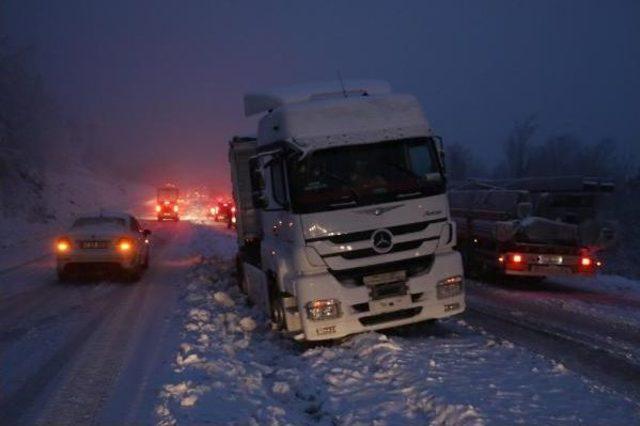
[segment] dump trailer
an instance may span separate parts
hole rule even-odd
[[[392,93],[385,82],[362,81],[311,85],[253,93],[245,96],[245,115],[261,114],[256,137],[235,137],[228,143],[233,193],[237,208],[238,268],[239,285],[253,303],[268,313],[274,328],[282,330],[298,340],[311,341],[334,339],[356,333],[447,317],[463,312],[465,308],[463,272],[460,254],[455,249],[455,225],[449,214],[443,166],[442,145],[429,126],[416,99],[412,96]]]
[[[533,206],[531,194],[524,190],[493,189],[480,188],[476,189],[451,190],[449,194],[452,215],[456,221],[458,233],[458,248],[462,251],[467,271],[475,273],[494,272],[506,275],[535,277],[540,278],[559,275],[591,275],[595,272],[600,263],[589,249],[581,245],[577,225],[533,215]]]

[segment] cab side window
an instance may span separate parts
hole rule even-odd
[[[283,207],[287,206],[286,185],[286,181],[284,169],[284,164],[282,160],[276,160],[272,162],[270,167],[271,171],[271,182],[273,198],[276,203]]]

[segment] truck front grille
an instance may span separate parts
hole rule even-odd
[[[406,274],[407,279],[420,274],[428,272],[433,264],[434,260],[434,255],[428,255],[419,257],[411,258],[399,261],[371,265],[362,267],[340,270],[329,270],[330,273],[340,282],[344,285],[356,286],[360,286],[364,285],[363,280],[364,276],[404,270]]]
[[[422,307],[416,307],[412,308],[396,311],[377,315],[363,317],[359,318],[360,323],[364,326],[370,326],[379,324],[387,322],[395,321],[412,317],[420,314],[422,310]]]
[[[308,242],[327,240],[334,244],[342,244],[351,243],[359,241],[369,240],[373,233],[378,229],[372,229],[370,230],[360,231],[356,232],[330,236],[324,236],[307,239]],[[447,219],[445,217],[434,220],[387,227],[387,229],[395,236],[411,233],[415,233],[423,231],[431,224],[446,222]]]
[[[359,259],[374,256],[382,254],[377,252],[372,248],[367,248],[365,249],[355,250],[325,255],[323,257],[328,257],[339,256],[348,260]],[[423,242],[436,240],[440,237],[429,238],[398,243],[393,246],[391,250],[384,254],[399,252],[401,251],[414,250],[420,247]]]

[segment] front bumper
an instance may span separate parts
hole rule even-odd
[[[382,308],[379,303],[372,302],[370,293],[372,289],[364,285],[356,286],[346,286],[337,281],[330,273],[300,277],[296,283],[297,299],[304,339],[310,341],[340,338],[351,334],[394,327],[427,320],[447,317],[463,312],[465,308],[464,286],[459,295],[441,299],[437,299],[437,283],[452,276],[463,275],[461,258],[458,252],[435,254],[431,268],[419,275],[411,277],[406,281],[409,297],[381,299],[396,304]],[[337,318],[314,320],[308,318],[306,308],[308,302],[324,299],[338,299],[341,305],[341,316]]]

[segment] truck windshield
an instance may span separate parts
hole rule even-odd
[[[178,189],[172,188],[162,188],[157,190],[157,199],[163,201],[167,200],[168,201],[175,201],[178,199],[179,193]]]
[[[294,212],[305,213],[373,204],[440,194],[445,191],[445,183],[440,167],[434,143],[431,138],[421,137],[353,146],[346,146],[319,150],[311,153],[303,159],[291,158],[288,165],[291,196]]]

